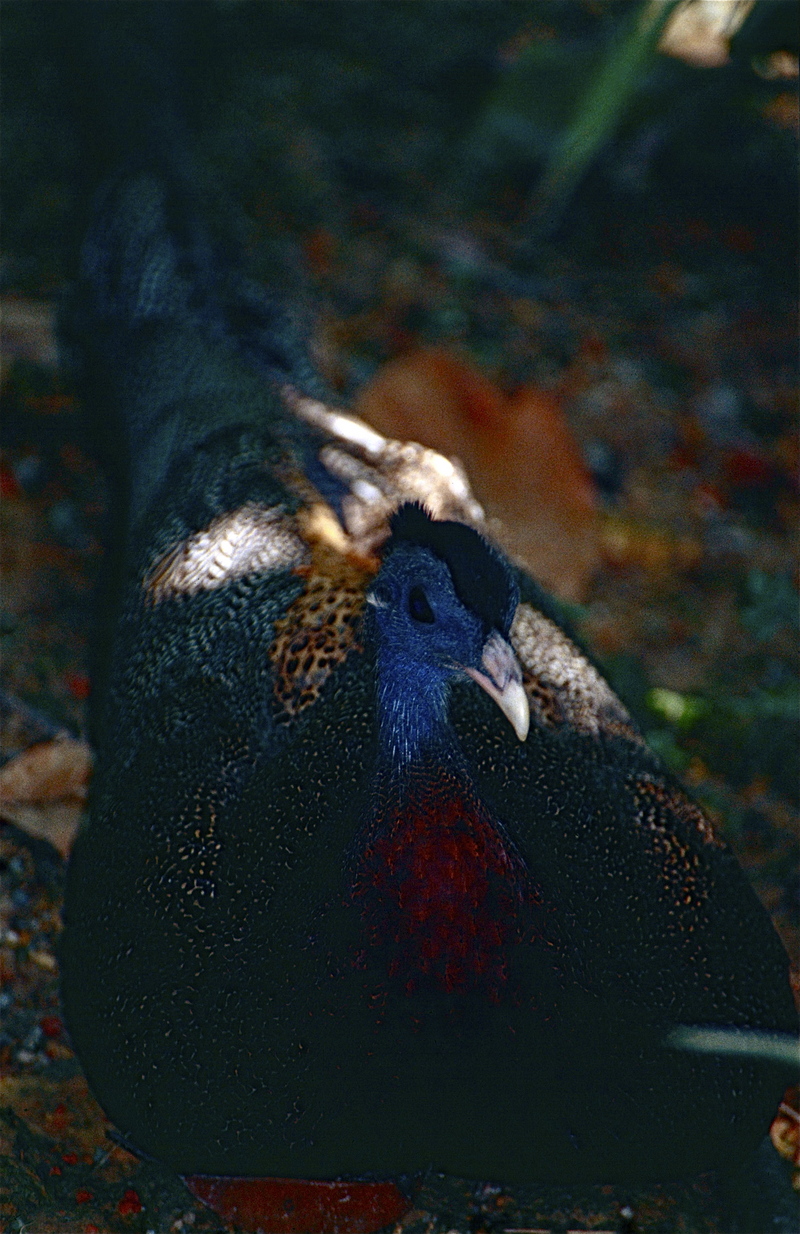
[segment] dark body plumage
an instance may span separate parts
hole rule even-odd
[[[447,572],[459,603],[471,585],[447,564],[447,544],[422,545],[412,526],[379,571],[388,515],[404,497],[426,495],[440,517],[473,518],[475,508],[459,477],[423,451],[403,450],[312,401],[308,376],[280,373],[276,354],[291,360],[294,345],[259,347],[274,326],[269,304],[237,283],[201,296],[169,222],[165,189],[145,175],[109,189],[84,260],[82,345],[95,403],[125,430],[129,460],[125,561],[88,826],[77,840],[69,871],[62,956],[64,1004],[70,1033],[96,1095],[129,1143],[185,1172],[315,1178],[437,1170],[504,1181],[662,1176],[740,1160],[766,1132],[786,1078],[764,1062],[678,1053],[662,1043],[675,1024],[721,1024],[784,1031],[796,1028],[784,951],[734,858],[643,743],[621,704],[559,626],[548,600],[528,577],[513,571],[520,602],[509,636],[521,664],[533,723],[524,744],[474,680],[448,680],[433,741],[407,759],[388,755],[381,735],[382,687],[403,699],[431,682],[391,676],[373,598],[403,551]],[[486,608],[511,569],[487,551],[488,578],[471,608],[483,640],[492,625],[509,627],[512,610]]]

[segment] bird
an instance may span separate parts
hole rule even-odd
[[[170,188],[151,174],[118,179],[104,193],[85,249],[78,321],[90,395],[126,436],[125,534],[109,667],[97,713],[97,762],[88,824],[78,837],[68,870],[61,962],[65,1020],[90,1086],[129,1148],[168,1164],[207,1196],[211,1179],[358,1180],[373,1188],[429,1170],[505,1182],[658,1179],[743,1160],[764,1136],[786,1080],[780,1067],[751,1059],[694,1055],[669,1047],[669,1033],[681,1024],[795,1032],[786,953],[730,850],[642,739],[636,725],[540,587],[494,546],[459,465],[416,444],[390,441],[323,397],[272,299],[246,282],[203,297],[171,224]]]
[[[88,814],[69,859],[59,960],[65,1022],[90,1087],[126,1148],[167,1165],[219,1213],[259,1225],[259,1194],[283,1230],[291,1207],[306,1231],[370,1233],[406,1211],[412,1180],[428,1170],[507,1184],[662,1180],[715,1167],[735,1172],[759,1148],[788,1079],[780,1064],[742,1055],[693,1054],[670,1044],[682,1025],[796,1034],[786,952],[728,846],[655,755],[548,593],[497,548],[461,465],[417,443],[391,440],[349,413],[315,372],[298,315],[221,256],[208,238],[186,163],[161,158],[125,163],[98,192],[63,335],[96,426],[119,458],[103,649],[91,706],[96,760]]]

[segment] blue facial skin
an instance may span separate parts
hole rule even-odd
[[[454,742],[447,715],[447,701],[450,684],[462,674],[465,667],[480,668],[485,632],[481,619],[463,605],[457,597],[448,566],[427,548],[400,544],[389,556],[369,593],[377,646],[378,690],[380,741],[383,755],[396,768],[416,759],[424,749],[437,744],[450,746]]]

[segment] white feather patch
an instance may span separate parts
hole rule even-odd
[[[155,563],[145,579],[144,587],[153,602],[180,595],[193,594],[222,587],[231,581],[251,574],[266,573],[295,566],[307,560],[308,552],[292,521],[279,509],[247,504],[239,509],[214,519],[207,527],[180,542]]]

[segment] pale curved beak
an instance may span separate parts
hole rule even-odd
[[[482,670],[464,666],[464,672],[474,680],[497,704],[512,726],[519,740],[524,742],[529,732],[530,716],[528,700],[522,684],[522,671],[516,655],[509,643],[495,629],[484,644],[482,659]]]

